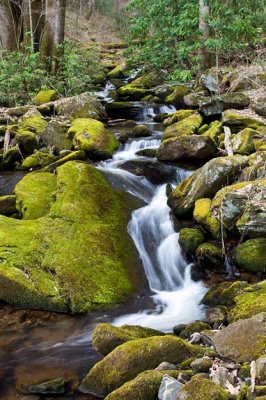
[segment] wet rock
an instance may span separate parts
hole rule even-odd
[[[184,385],[177,380],[167,375],[165,375],[161,383],[158,394],[158,399],[161,400],[176,400],[178,394],[181,389]]]
[[[8,195],[4,196],[1,196],[0,199],[0,214],[5,215],[11,215],[17,212],[16,205],[16,196],[12,195]]]
[[[211,367],[212,367],[213,361],[210,357],[201,357],[203,358],[196,359],[190,364],[191,368],[197,373],[208,372]]]
[[[238,265],[244,270],[254,272],[261,272],[265,271],[266,267],[266,255],[265,251],[266,247],[266,238],[258,238],[256,239],[251,239],[237,246],[235,250],[235,259]]]
[[[224,264],[224,259],[223,254],[221,248],[216,245],[212,243],[203,243],[197,248],[196,255],[197,261],[200,266],[205,269],[213,269],[215,268],[222,269]]]
[[[115,327],[110,324],[106,323],[98,324],[93,333],[92,340],[93,346],[97,351],[103,355],[107,355],[113,350],[120,345],[131,340],[155,336],[163,336],[164,334],[156,330],[139,326],[131,325],[125,325],[121,327]]]
[[[248,162],[248,158],[244,156],[240,156],[219,157],[212,160],[207,163],[201,168],[196,171],[177,186],[173,193],[169,196],[168,201],[169,206],[172,208],[177,217],[187,214],[193,211],[194,205],[198,199],[208,197],[213,197],[218,190],[225,184],[232,181],[238,174],[241,169],[246,166]]]
[[[198,161],[207,160],[211,158],[215,155],[216,151],[216,146],[212,139],[208,137],[199,136],[195,135],[188,136],[174,137],[163,141],[158,150],[157,156],[159,160],[164,161],[172,161],[185,160]]]
[[[189,93],[189,89],[187,86],[181,85],[176,87],[175,87],[173,92],[167,96],[166,101],[167,104],[172,104],[177,107],[181,107],[185,105],[184,101],[184,97]]]
[[[162,140],[170,139],[170,138],[183,136],[196,134],[201,125],[203,120],[201,115],[197,113],[195,113],[185,118],[178,122],[171,125],[167,127],[163,135]]]
[[[35,105],[39,106],[40,105],[56,100],[58,97],[57,93],[55,90],[51,89],[52,90],[42,90],[39,92],[38,93],[35,98]]]
[[[198,229],[194,228],[184,228],[180,230],[179,234],[179,238],[178,240],[180,245],[182,249],[185,253],[187,255],[193,255],[200,244],[204,242],[204,236],[202,232]]]
[[[244,289],[248,287],[248,283],[244,281],[237,281],[232,283],[230,282],[223,282],[210,288],[204,296],[201,303],[212,307],[219,305],[230,306],[234,305],[234,300],[237,295],[242,293]]]
[[[146,137],[151,135],[151,131],[150,130],[147,126],[143,125],[138,125],[134,127],[130,135],[128,136],[133,137]]]
[[[156,184],[165,183],[171,181],[175,178],[176,174],[176,167],[164,164],[157,161],[143,160],[130,160],[121,164],[120,167],[125,170],[138,176],[144,176],[148,178],[152,182]]]
[[[228,392],[223,389],[217,384],[209,380],[200,378],[195,378],[189,382],[182,388],[177,397],[177,400],[214,400],[212,399],[221,400],[230,400],[231,398]]]
[[[107,116],[106,112],[104,108],[101,104],[95,97],[88,93],[84,93],[73,97],[64,98],[56,101],[54,107],[56,113],[60,115],[64,115],[68,117],[77,118],[90,118],[101,121],[107,121]]]
[[[24,389],[24,393],[32,394],[49,395],[57,395],[64,394],[67,392],[70,381],[67,380],[63,378],[59,378],[52,380],[43,382],[36,384],[30,385]]]
[[[157,396],[160,385],[163,378],[165,374],[165,371],[159,371],[149,370],[140,374],[132,380],[126,383],[118,389],[114,391],[105,398],[107,400],[144,400],[154,400]],[[166,371],[170,376],[177,377],[179,371]]]
[[[163,121],[164,126],[168,127],[168,126],[172,125],[177,122],[179,122],[186,118],[187,118],[192,115],[195,114],[195,110],[178,110],[172,114],[168,115]]]
[[[214,335],[213,340],[214,345],[218,353],[223,357],[240,363],[249,362],[259,357],[265,348],[266,342],[266,313],[262,313],[248,319],[240,320],[231,324]]]
[[[97,160],[101,160],[111,158],[113,154],[119,147],[119,143],[112,132],[106,128],[102,122],[93,119],[87,118],[78,118],[73,121],[71,126],[68,132],[68,137],[73,138],[73,142],[76,150],[81,150],[85,151],[88,156],[92,159]]]
[[[152,158],[155,158],[157,153],[157,149],[149,148],[145,148],[147,149],[143,149],[136,152],[136,155],[141,156]]]
[[[47,127],[42,131],[40,136],[43,143],[47,146],[49,146],[55,149],[55,151],[59,152],[62,150],[69,150],[73,147],[72,140],[68,137],[67,132],[70,126],[69,122],[66,120],[53,119],[48,122]]]
[[[116,101],[105,104],[105,108],[107,113],[110,118],[121,118],[121,116],[125,117],[125,115],[127,116],[132,110],[134,108],[134,104],[130,102],[120,101]]]
[[[131,84],[128,84],[119,88],[117,93],[118,93],[119,98],[123,99],[134,100],[140,100],[147,96],[152,95],[154,95],[154,91],[150,90],[152,89],[147,89],[139,87],[136,87]]]
[[[81,384],[80,390],[85,393],[89,393],[100,397],[105,396],[109,393],[118,388],[130,380],[135,378],[139,373],[148,369],[155,368],[162,362],[166,360],[171,363],[177,364],[183,360],[198,352],[202,353],[202,349],[198,346],[193,346],[178,338],[173,336],[165,336],[161,337],[154,337],[143,339],[139,339],[125,343],[120,346],[93,367]]]
[[[187,326],[186,324],[177,324],[179,325],[175,325],[173,328],[173,331],[175,335],[179,336],[180,334]]]
[[[15,147],[14,147],[12,147],[9,149],[7,151],[2,157],[2,159],[0,155],[0,170],[11,170],[15,168],[17,161],[18,163],[21,159],[21,153],[16,145]]]
[[[20,129],[13,140],[12,141],[12,145],[16,146],[17,144],[22,154],[26,156],[32,154],[35,150],[39,148],[39,142],[38,138],[35,133],[34,133],[30,131]]]

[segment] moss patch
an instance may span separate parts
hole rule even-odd
[[[204,236],[202,232],[200,230],[191,228],[184,228],[180,230],[179,237],[179,243],[181,247],[187,255],[191,255],[194,254],[197,248],[200,244],[204,242]]]
[[[266,270],[266,238],[259,238],[257,239],[251,239],[238,246],[235,251],[235,259],[238,265],[244,270],[254,272],[262,272]]]
[[[231,398],[228,392],[221,388],[221,386],[207,379],[195,378],[186,384],[181,390],[178,396],[178,400],[217,400],[230,400]]]
[[[201,199],[200,199],[195,202],[195,207],[193,212],[193,216],[196,221],[204,226],[211,233],[214,238],[219,238],[221,234],[221,228],[220,223],[218,219],[212,215],[211,210],[211,206],[212,202],[211,199],[205,198]]]
[[[42,90],[36,95],[35,99],[35,103],[37,106],[40,105],[56,100],[58,96],[57,97],[57,93],[55,90],[51,89],[52,90]]]
[[[202,116],[198,113],[194,113],[188,117],[183,119],[180,121],[171,125],[167,128],[166,129],[163,135],[162,140],[165,140],[176,136],[191,135],[195,134],[201,125],[203,120]]]

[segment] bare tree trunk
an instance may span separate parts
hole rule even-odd
[[[40,40],[44,29],[45,15],[45,0],[23,0],[22,8],[23,16],[23,22],[24,44],[30,43],[33,52],[39,50]],[[27,33],[29,37],[26,36]]]
[[[16,11],[14,7],[9,0],[0,0],[0,50],[17,50],[19,46],[19,41],[18,28],[19,22],[17,18],[19,13],[14,12]]]
[[[199,0],[199,30],[201,31],[202,35],[202,46],[199,52],[199,54],[201,58],[201,67],[202,69],[206,69],[211,66],[211,59],[210,54],[209,54],[205,45],[205,41],[209,39],[210,37],[210,27],[208,23],[208,19],[210,15],[210,13],[209,0]]]
[[[58,59],[62,53],[61,54],[60,47],[64,41],[65,24],[66,4],[67,0],[46,0],[45,23],[44,33],[41,42],[41,53],[42,59],[48,62],[48,67],[54,74],[57,70],[58,64]]]

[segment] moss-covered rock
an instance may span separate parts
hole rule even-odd
[[[181,390],[178,395],[177,400],[230,400],[231,396],[219,385],[207,379],[195,378],[186,384]]]
[[[202,198],[204,199],[200,199],[195,202],[195,207],[193,212],[193,216],[195,220],[196,221],[200,224],[204,226],[212,235],[215,238],[219,238],[221,234],[221,227],[219,219],[212,215],[211,210],[211,206],[212,202],[211,199],[207,198]]]
[[[95,159],[106,159],[111,158],[116,149],[119,147],[119,143],[116,139],[114,135],[110,130],[106,129],[103,123],[99,121],[87,118],[80,118],[74,120],[68,132],[69,137],[73,139],[74,145],[77,150],[81,150],[85,151],[90,158]]]
[[[184,339],[189,339],[192,334],[196,332],[202,332],[203,330],[207,330],[211,327],[205,322],[201,321],[196,321],[187,325],[185,329],[183,329],[180,333],[180,337]]]
[[[181,216],[192,212],[194,207],[195,202],[199,199],[207,197],[210,198],[214,196],[218,190],[222,188],[222,186],[231,182],[237,175],[242,168],[246,166],[248,162],[248,157],[238,155],[236,156],[220,157],[213,159],[205,164],[204,166],[196,171],[177,186],[175,190],[171,194],[168,199],[168,204],[173,210],[176,216]]]
[[[152,73],[144,74],[144,75],[137,78],[131,82],[132,85],[136,87],[139,87],[149,89],[162,84],[163,82],[162,76],[156,72],[150,72]]]
[[[22,169],[25,170],[29,170],[41,168],[52,163],[56,161],[57,157],[49,152],[50,151],[43,151],[39,150],[41,151],[37,151],[24,159],[22,163]]]
[[[93,96],[89,93],[85,93],[73,97],[63,98],[56,101],[54,107],[56,114],[63,115],[68,117],[77,118],[90,118],[101,121],[107,121],[107,115],[105,110],[101,103]]]
[[[163,123],[165,127],[167,127],[181,121],[186,118],[187,118],[192,115],[195,114],[195,110],[178,110],[164,119]]]
[[[132,84],[128,84],[124,86],[123,86],[118,89],[118,94],[119,98],[131,100],[140,100],[146,96],[153,95],[154,95],[154,92],[150,89],[143,88],[141,87],[137,87]]]
[[[65,120],[51,119],[48,123],[47,127],[42,131],[40,136],[43,143],[47,146],[54,148],[56,152],[60,152],[62,150],[69,150],[73,147],[72,140],[68,137],[67,132],[70,126],[69,121]]]
[[[179,235],[179,243],[185,254],[189,255],[193,255],[200,244],[204,242],[204,236],[202,232],[198,229],[194,228],[184,228],[180,230]]]
[[[193,370],[197,373],[201,373],[208,372],[211,367],[212,367],[213,361],[210,357],[206,356],[206,357],[199,358],[194,360],[190,365]]]
[[[218,146],[219,142],[219,138],[223,131],[222,124],[220,121],[214,121],[210,124],[209,128],[202,133],[203,135],[204,136],[210,137]],[[200,133],[201,135],[201,132],[199,132]]]
[[[248,319],[245,319],[232,323],[227,327],[216,333],[212,339],[217,352],[223,357],[241,363],[250,362],[258,358],[261,354],[265,352],[266,346],[266,312],[258,314]]]
[[[55,160],[54,162],[50,163],[42,168],[42,171],[54,173],[58,167],[70,161],[77,161],[77,160],[81,161],[85,161],[86,159],[86,154],[84,151],[80,150],[76,151],[73,151],[65,155],[60,156],[60,158]]]
[[[56,91],[52,89],[50,90],[42,90],[39,92],[38,93],[35,98],[35,105],[39,106],[40,105],[56,100],[58,96]]]
[[[48,124],[46,120],[42,117],[41,113],[36,109],[31,109],[24,115],[23,116],[19,127],[21,132],[25,131],[29,131],[35,133],[36,135],[40,135],[40,134],[47,125]]]
[[[208,160],[214,156],[216,152],[216,146],[212,139],[206,137],[195,135],[191,135],[189,136],[173,137],[169,139],[164,140],[161,144],[158,150],[157,157],[159,160],[166,161],[189,160],[192,161],[197,161]]]
[[[162,140],[165,140],[174,137],[178,136],[191,135],[195,134],[201,125],[203,120],[201,115],[197,113],[195,113],[184,119],[167,127],[163,135]]]
[[[237,135],[233,137],[231,141],[232,143],[234,153],[240,154],[243,155],[249,155],[255,152],[255,147],[253,141],[254,136],[258,135],[258,133],[256,130],[248,128],[243,129],[245,130],[240,131]]]
[[[239,267],[246,271],[255,272],[262,272],[266,270],[266,238],[259,238],[257,239],[251,239],[237,246],[235,252],[235,259]]]
[[[228,282],[223,282],[209,289],[207,293],[204,296],[201,303],[213,307],[218,305],[231,306],[235,305],[235,297],[240,294],[248,287],[248,283],[243,281],[237,281],[232,283]]]
[[[16,135],[12,142],[14,145],[18,145],[20,150],[23,154],[24,155],[29,155],[31,154],[39,147],[38,138],[35,133],[26,130],[20,129],[18,133]]]
[[[124,77],[125,75],[125,73],[128,69],[128,67],[125,61],[123,61],[110,71],[107,75],[108,78],[110,79],[117,78],[119,79]]]
[[[9,148],[2,157],[2,160],[0,156],[0,170],[8,170],[15,169],[13,168],[17,165],[15,164],[21,160],[21,153],[19,150],[18,146],[14,146],[14,147]]]
[[[118,388],[130,380],[135,378],[138,374],[146,370],[156,368],[161,362],[166,361],[176,364],[185,359],[190,357],[198,352],[202,354],[204,350],[199,346],[193,346],[179,338],[167,335],[162,337],[155,337],[133,340],[119,346],[101,361],[96,364],[85,378],[82,383],[80,388],[82,392],[91,394],[102,397]]]
[[[222,251],[220,247],[212,243],[203,243],[197,248],[196,253],[197,261],[199,265],[203,268],[211,269],[216,268],[223,268],[224,263],[224,259]]]
[[[224,126],[225,125],[229,126],[232,130],[237,132],[242,129],[247,128],[257,129],[257,128],[265,126],[265,125],[261,120],[250,117],[248,117],[244,114],[239,111],[232,109],[230,109],[223,112],[222,121]]]
[[[49,181],[57,180],[56,194],[52,199],[52,206],[43,201],[41,210],[51,207],[47,214],[38,219],[17,220],[1,216],[0,247],[0,299],[20,307],[34,308],[79,313],[116,304],[124,299],[133,289],[131,265],[135,265],[133,245],[127,233],[127,219],[121,196],[111,188],[105,177],[92,166],[82,162],[71,161],[57,168],[57,176],[45,174]],[[20,199],[18,207],[31,207],[23,210],[25,214],[37,217],[39,200],[38,195],[43,199],[47,196],[47,202],[51,202],[51,197],[44,193],[47,186],[45,182],[36,190],[32,183],[37,181],[36,175],[44,173],[36,172],[26,175],[27,186],[22,180],[16,190]],[[30,199],[32,189],[36,201]]]
[[[140,374],[134,379],[126,383],[118,389],[114,391],[105,398],[107,400],[154,400],[157,396],[159,388],[166,371],[149,370]],[[168,375],[174,378],[177,378],[179,374],[179,371],[173,370],[167,370],[167,375]]]
[[[97,351],[103,355],[107,355],[117,347],[122,344],[131,340],[155,336],[162,336],[165,334],[150,328],[145,328],[140,326],[130,325],[125,325],[120,327],[116,327],[110,324],[106,323],[98,324],[93,333],[92,340],[93,346]]]
[[[166,98],[166,103],[175,105],[176,107],[180,107],[184,106],[184,97],[189,93],[189,89],[187,86],[181,85],[180,86],[176,86],[171,94],[169,94]]]
[[[16,197],[13,195],[6,195],[4,196],[0,196],[0,214],[5,215],[11,215],[17,212],[16,205]]]

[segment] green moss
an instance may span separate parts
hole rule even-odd
[[[37,106],[53,101],[57,99],[57,93],[55,90],[51,89],[52,90],[42,90],[36,95],[35,99],[35,103]]]
[[[197,131],[200,127],[202,123],[203,119],[201,115],[197,113],[194,113],[188,117],[166,128],[165,132],[164,132],[162,140],[165,140],[176,136],[191,135],[197,133]]]
[[[29,156],[23,160],[22,165],[22,169],[27,170],[40,168],[50,164],[56,161],[57,157],[49,152],[50,151],[36,151],[35,153]]]
[[[192,115],[195,114],[195,110],[178,110],[169,116],[168,118],[164,119],[164,125],[167,127],[175,123],[179,122]]]
[[[178,107],[184,105],[184,96],[186,96],[189,92],[189,88],[183,85],[181,85],[176,87],[175,87],[174,91],[169,95],[167,96],[166,101],[167,104],[172,104]]]
[[[162,84],[162,80],[163,81],[160,75],[156,72],[152,72],[147,74],[146,74],[132,81],[131,84],[136,87],[139,87],[149,89],[161,84]]]
[[[266,245],[266,238],[259,238],[257,239],[251,239],[237,246],[235,252],[235,259],[237,263],[243,270],[253,272],[261,272],[265,271],[266,267],[266,251],[265,253]]]
[[[210,125],[209,129],[204,132],[203,135],[206,136],[210,137],[218,146],[219,140],[219,138],[223,131],[222,124],[220,121],[213,121]]]
[[[62,165],[69,161],[81,160],[86,160],[86,154],[83,150],[79,150],[77,151],[73,151],[66,155],[62,157],[42,168],[42,170],[48,172],[52,172],[56,171],[57,168]]]
[[[254,118],[248,117],[237,111],[237,110],[230,109],[223,112],[222,121],[223,125],[229,125],[232,129],[237,131],[238,130],[248,127],[248,128],[257,129],[257,128],[265,126],[265,124],[259,120],[258,120]]]
[[[112,79],[115,78],[123,78],[128,68],[127,64],[124,62],[122,62],[114,68],[107,74],[108,78]]]
[[[17,306],[80,313],[117,304],[133,291],[132,277],[135,266],[133,245],[127,233],[127,218],[120,194],[113,190],[102,174],[93,167],[81,162],[71,161],[57,168],[57,188],[53,203],[48,214],[35,220],[15,220],[0,216],[1,229],[0,234],[0,299]],[[26,194],[30,195],[30,181],[27,189],[23,194],[23,204],[31,204]],[[44,173],[36,172],[27,179],[36,179],[35,175]],[[32,204],[33,213],[40,200],[36,198],[36,205]],[[25,185],[24,178],[20,183],[20,189]]]
[[[255,152],[255,147],[253,141],[254,136],[258,135],[258,132],[253,129],[247,128],[243,130],[242,130],[236,135],[234,137],[231,141],[232,143],[234,153],[240,154],[243,155],[249,155]]]
[[[266,281],[261,282],[261,283],[249,286],[236,296],[234,299],[236,305],[230,310],[229,315],[231,321],[235,321],[246,318],[249,318],[261,312],[265,312],[266,308]]]
[[[247,282],[237,281],[233,283],[227,282],[223,282],[218,285],[213,287],[205,294],[203,298],[202,303],[206,305],[213,306],[219,305],[232,306],[235,304],[235,297],[243,292],[244,289],[248,286]]]
[[[211,199],[205,198],[201,199],[200,199],[195,202],[195,207],[193,212],[193,216],[196,221],[201,224],[206,228],[207,228],[214,238],[219,238],[221,234],[221,228],[219,220],[212,215],[211,211],[211,207],[212,203]]]
[[[120,345],[101,361],[96,364],[82,382],[81,388],[84,393],[91,393],[97,396],[103,397],[115,390],[130,380],[135,378],[138,374],[148,369],[156,368],[161,362],[166,361],[176,364],[198,353],[202,354],[204,349],[199,346],[193,346],[179,338],[167,335],[162,337],[153,337],[134,340]]]
[[[179,243],[182,248],[186,254],[190,255],[194,254],[197,248],[200,244],[204,242],[204,236],[202,232],[200,230],[191,228],[185,228],[180,230],[179,235]]]
[[[6,153],[2,156],[2,160],[0,157],[0,170],[7,170],[14,169],[15,165],[16,167],[16,162],[20,161],[21,157],[21,154],[17,146],[16,146],[9,148]]]
[[[199,135],[203,134],[207,131],[209,130],[209,125],[205,124],[203,125],[198,129],[198,133]]]
[[[21,130],[26,130],[34,133],[38,135],[42,132],[44,128],[46,128],[48,124],[47,122],[37,110],[33,109],[32,109],[23,116],[22,119],[20,126]]]
[[[17,210],[21,213],[24,219],[37,219],[42,217],[48,214],[51,206],[54,200],[53,197],[56,190],[57,183],[56,176],[52,174],[45,172],[39,172],[37,173],[31,173],[27,175],[17,184],[15,189],[16,199],[16,206]]]
[[[138,87],[136,87],[131,84],[126,84],[128,85],[123,86],[118,89],[118,94],[119,98],[126,98],[130,100],[140,100],[146,96],[150,95],[154,95],[154,93],[152,90]]]
[[[181,333],[180,336],[181,338],[186,339],[190,338],[191,335],[196,332],[200,332],[202,331],[210,328],[208,324],[202,321],[195,321],[187,326]]]
[[[102,159],[111,158],[113,154],[119,147],[119,143],[112,132],[106,128],[102,122],[88,118],[80,118],[74,120],[68,132],[69,137],[73,138],[74,145],[77,150],[82,150],[86,152],[90,158],[97,159]]]
[[[177,379],[180,372],[176,370],[172,371],[171,370],[163,371],[149,370],[140,374],[134,379],[126,383],[118,389],[114,391],[105,398],[107,400],[154,400],[157,396],[160,385],[165,374],[174,378]]]
[[[178,396],[178,400],[230,400],[231,396],[219,385],[209,380],[205,379],[195,378],[186,384],[180,391]]]
[[[223,254],[221,248],[216,245],[212,243],[202,243],[197,249],[196,254],[197,260],[200,266],[204,268],[213,268],[217,267],[219,268],[223,268],[224,261],[223,258]]]
[[[250,364],[246,364],[248,365],[243,365],[240,367],[239,374],[240,378],[244,380],[245,378],[249,378],[251,376],[250,373]]]
[[[108,354],[118,346],[122,344],[131,340],[148,337],[155,336],[163,336],[163,333],[152,329],[134,325],[125,325],[121,327],[115,327],[110,324],[106,323],[98,324],[93,333],[92,340],[94,348],[99,352],[104,355]]]

